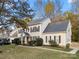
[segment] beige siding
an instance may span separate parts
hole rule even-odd
[[[66,38],[66,33],[65,32],[61,32],[59,33],[55,33],[47,34],[49,33],[45,34],[47,33],[43,34],[43,36],[42,37],[44,41],[44,45],[49,45],[50,35],[51,37],[51,39],[54,40],[54,36],[56,36],[56,41],[59,45],[64,46],[65,46]],[[59,36],[61,36],[61,43],[59,43]],[[48,37],[47,42],[48,40],[47,44],[45,40],[47,39],[45,37],[47,36]]]

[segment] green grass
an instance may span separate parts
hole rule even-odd
[[[67,54],[56,52],[52,51],[54,52],[45,50],[32,48],[23,47],[12,45],[4,45],[6,46],[1,46],[0,49],[1,52],[2,50],[2,53],[0,53],[0,59],[79,59],[79,52],[75,55]]]
[[[79,50],[76,55],[76,58],[74,59],[79,59]]]
[[[64,51],[68,52],[72,50],[73,49],[68,48],[70,49],[59,47],[55,47],[47,46],[43,46],[41,47],[48,48],[58,50]]]

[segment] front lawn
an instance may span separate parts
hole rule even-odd
[[[52,51],[54,52],[45,50],[33,48],[22,47],[13,45],[6,45],[4,46],[0,46],[0,51],[2,51],[2,53],[0,53],[0,59],[79,59],[79,52],[75,55],[67,54],[56,52]]]
[[[41,47],[52,49],[64,51],[67,51],[68,52],[72,50],[71,48],[67,49],[68,48],[59,47],[55,47],[47,46],[43,46]]]

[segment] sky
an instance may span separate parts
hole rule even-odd
[[[73,1],[69,0],[62,0],[63,4],[62,12],[69,11],[67,10],[71,10],[71,2]]]
[[[61,0],[61,1],[63,4],[62,12],[63,12],[67,11],[71,9],[71,3],[75,0]],[[29,3],[32,9],[33,8],[34,10],[38,9],[36,7],[36,0],[29,0]],[[47,0],[43,0],[43,3],[46,3]]]

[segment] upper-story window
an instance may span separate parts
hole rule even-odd
[[[30,28],[30,32],[34,31],[33,30],[31,26]]]
[[[27,30],[29,33],[29,28]]]
[[[46,44],[47,42],[47,35],[46,37]]]
[[[36,27],[32,27],[30,28],[30,32],[39,32],[40,30],[40,26]]]
[[[40,26],[38,26],[37,29],[37,31],[40,31]]]

